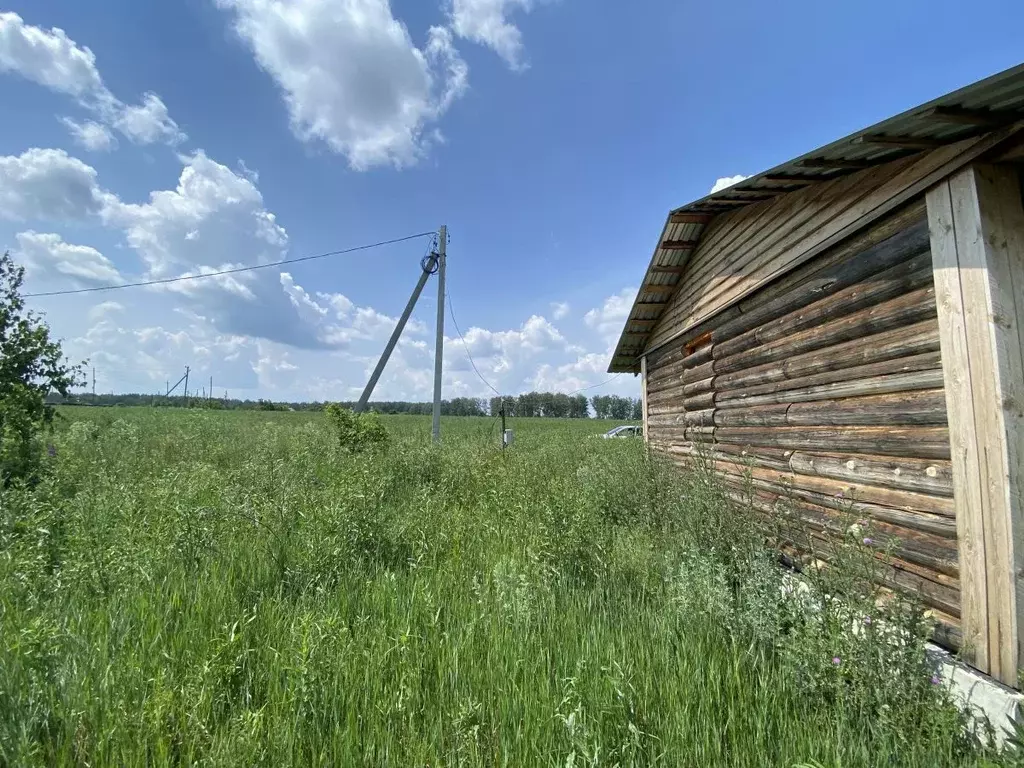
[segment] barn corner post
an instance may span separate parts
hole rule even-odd
[[[647,358],[646,354],[641,356],[640,361],[641,391],[641,407],[643,438],[645,446],[649,445],[649,436],[648,423],[649,419],[648,408],[648,383]]]
[[[1024,219],[1019,172],[1010,165],[974,164],[941,181],[926,194],[948,415],[961,580],[964,654],[975,666],[1005,684],[1018,688],[1024,637]]]

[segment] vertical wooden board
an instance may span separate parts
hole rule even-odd
[[[1007,504],[1008,468],[1006,461],[1006,425],[1004,420],[999,375],[1001,349],[997,349],[997,339],[1004,334],[994,321],[992,294],[994,261],[986,235],[995,235],[990,226],[987,234],[982,212],[992,206],[992,200],[982,198],[977,168],[969,167],[949,179],[954,219],[954,228],[963,302],[969,362],[973,382],[976,437],[979,451],[980,484],[985,520],[985,545],[988,604],[989,661],[992,675],[1005,682],[1017,683],[1017,657],[1016,587],[1014,577],[1011,510]]]
[[[988,301],[988,323],[996,366],[994,370],[998,400],[993,415],[1001,419],[1000,429],[1005,440],[1005,461],[998,472],[990,471],[991,495],[997,498],[1007,511],[1007,521],[1010,528],[1008,541],[1012,547],[1009,559],[1011,586],[1015,594],[1014,629],[1017,646],[1015,664],[1024,658],[1024,583],[1021,576],[1024,571],[1024,322],[1024,206],[1017,172],[1009,166],[977,165],[973,176],[981,220],[981,236],[987,259],[987,267],[984,271]]]
[[[641,357],[641,396],[643,437],[645,444],[649,444],[649,418],[648,391],[647,387],[648,381],[647,356],[645,355]]]
[[[985,565],[984,512],[981,495],[979,457],[972,404],[974,399],[967,347],[967,339],[951,196],[948,182],[944,181],[927,193],[927,202],[939,323],[943,373],[946,391],[958,540],[961,586],[961,609],[964,655],[980,670],[989,672],[988,637],[988,601]]]

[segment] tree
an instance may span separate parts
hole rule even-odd
[[[49,328],[41,316],[26,309],[21,291],[25,271],[5,253],[0,259],[0,483],[6,485],[17,479],[32,480],[37,471],[42,453],[39,436],[52,422],[54,408],[46,403],[46,397],[53,390],[66,398],[70,389],[84,383],[81,365],[72,365],[65,359],[60,343],[50,339]]]

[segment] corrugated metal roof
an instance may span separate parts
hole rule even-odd
[[[1024,63],[912,109],[670,212],[612,359],[608,372],[639,372],[639,357],[651,332],[681,280],[682,266],[699,242],[705,229],[714,216],[859,170],[984,133],[1024,119]]]

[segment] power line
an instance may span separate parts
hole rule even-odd
[[[500,398],[502,398],[501,393],[483,377],[476,366],[467,343],[459,327],[456,319],[454,313],[451,299],[450,292],[446,291],[446,295],[450,316],[463,344],[472,367],[474,371],[484,384]]]
[[[608,379],[598,384],[587,387],[582,388],[568,394],[572,396],[582,392],[601,387],[613,381],[622,375],[621,372],[616,374]]]
[[[309,256],[283,260],[266,264],[252,265],[204,273],[114,285],[25,294],[25,298],[54,296],[98,292],[200,279],[276,267],[362,251],[428,236],[436,236],[436,232],[425,232],[398,238]]]

